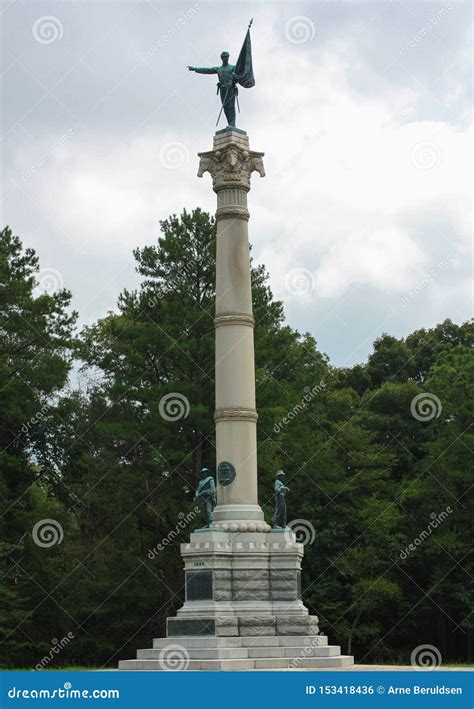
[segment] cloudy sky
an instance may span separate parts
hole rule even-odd
[[[6,0],[2,4],[3,155],[2,221],[40,254],[43,287],[67,286],[84,323],[90,323],[114,307],[120,290],[137,286],[132,248],[156,241],[159,220],[185,208],[216,209],[209,176],[197,179],[197,152],[210,149],[219,106],[214,77],[188,73],[186,65],[214,66],[225,48],[235,61],[251,16],[256,88],[240,91],[241,114],[237,124],[249,133],[251,148],[265,152],[266,178],[252,177],[250,236],[255,260],[267,266],[274,295],[284,300],[288,323],[302,331],[310,331],[336,366],[365,361],[374,339],[384,331],[402,337],[417,328],[432,326],[448,317],[459,323],[471,315],[471,151],[472,11],[470,2],[391,1],[387,2],[192,2],[62,0],[54,2]]]

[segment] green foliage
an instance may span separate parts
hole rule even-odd
[[[0,237],[0,403],[2,408],[0,465],[0,662],[26,666],[113,665],[164,633],[166,616],[173,615],[183,602],[183,579],[179,546],[202,519],[192,498],[200,465],[214,466],[214,343],[215,221],[199,208],[162,221],[158,243],[133,252],[142,282],[137,290],[122,292],[116,310],[83,331],[79,341],[73,338],[74,319],[67,290],[50,295],[34,292],[39,259],[5,228]],[[305,549],[302,585],[304,602],[320,617],[321,628],[361,662],[407,662],[412,650],[422,642],[436,645],[447,661],[469,659],[472,624],[472,563],[469,555],[472,526],[473,374],[473,323],[458,326],[448,320],[430,330],[418,330],[402,340],[382,334],[366,364],[344,369],[333,368],[310,334],[300,334],[285,324],[282,303],[273,299],[264,267],[252,268],[258,423],[259,496],[268,521],[273,514],[273,472],[280,466],[287,472],[289,519],[302,519],[314,526],[314,536]],[[38,521],[53,519],[64,533],[61,543],[40,547],[32,532]],[[413,399],[429,394],[440,402],[433,415],[420,420],[412,415]],[[66,388],[72,353],[81,361],[80,387]],[[73,636],[56,655],[51,648],[69,634]]]
[[[20,239],[7,227],[0,234],[0,411],[0,590],[0,655],[4,662],[23,662],[31,647],[29,636],[32,626],[32,608],[37,596],[37,582],[31,571],[40,564],[41,549],[30,549],[28,536],[37,521],[50,517],[55,503],[44,500],[42,471],[34,464],[46,444],[47,435],[41,420],[54,408],[57,395],[65,385],[71,362],[73,343],[72,333],[76,315],[68,311],[71,296],[67,290],[35,295],[39,269],[38,258],[31,249],[23,249]]]

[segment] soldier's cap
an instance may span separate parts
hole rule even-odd
[[[280,470],[277,471],[276,476],[285,476],[285,475],[284,471],[280,469]]]
[[[225,56],[229,57],[230,55],[228,51],[224,50],[221,54],[221,58]]]
[[[201,473],[205,472],[209,472],[209,469],[206,467],[202,467],[201,469]]]

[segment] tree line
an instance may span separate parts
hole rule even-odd
[[[161,234],[155,244],[133,251],[141,286],[121,293],[115,310],[79,332],[69,290],[38,288],[40,265],[36,254],[6,227],[0,235],[0,662],[2,667],[113,666],[165,632],[165,620],[183,604],[183,577],[179,546],[202,521],[192,499],[200,466],[214,467],[214,346],[215,220],[197,208],[160,222]],[[303,601],[320,619],[320,628],[360,662],[406,663],[420,644],[434,644],[445,662],[469,662],[472,655],[472,510],[473,390],[472,321],[458,325],[448,320],[431,329],[420,329],[401,339],[382,333],[366,363],[346,368],[333,367],[310,333],[300,333],[285,323],[283,304],[273,298],[264,266],[252,266],[258,421],[259,496],[269,522],[273,512],[272,486],[275,469],[282,467],[287,474],[289,517],[305,546],[302,586]]]

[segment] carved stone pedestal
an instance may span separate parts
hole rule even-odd
[[[181,546],[185,567],[186,592],[184,604],[175,617],[167,619],[167,639],[155,639],[152,650],[138,650],[137,659],[119,662],[119,669],[162,670],[176,669],[172,662],[182,662],[186,669],[222,669],[231,670],[258,669],[327,668],[353,665],[353,657],[340,655],[340,647],[327,645],[327,637],[319,634],[318,617],[310,615],[301,600],[300,579],[303,546],[297,543],[291,530],[266,533],[229,533],[214,531],[192,533],[190,542]]]

